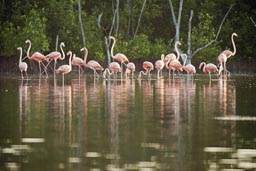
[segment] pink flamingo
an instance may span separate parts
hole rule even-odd
[[[165,63],[164,64],[165,57],[163,53],[161,56],[161,60],[157,60],[155,63],[155,67],[157,70],[157,79],[159,79],[159,73],[161,72],[161,76],[162,76],[162,72],[160,71],[162,71],[163,67],[164,69]]]
[[[126,66],[125,76],[127,79],[131,72],[131,79],[133,79],[135,70],[135,64],[133,62],[129,62]]]
[[[104,69],[97,61],[93,60],[88,61],[88,63],[86,63],[88,54],[88,49],[85,47],[81,49],[82,52],[83,50],[85,54],[84,59],[84,66],[89,68],[93,70],[94,72],[94,78],[95,78],[97,74],[98,79],[99,78],[99,74],[96,72],[96,70],[103,71]]]
[[[171,54],[166,55],[165,60],[165,62],[169,62],[168,61],[170,62],[174,60],[175,59],[177,59],[176,55],[173,53],[169,53]],[[176,41],[175,44],[175,49],[177,53],[178,51],[177,46],[182,44],[178,41]]]
[[[23,48],[19,47],[16,49],[20,51],[19,66],[19,67],[21,74],[22,80],[23,78],[23,70],[26,74],[27,79],[28,78],[27,71],[28,66],[26,62],[22,62],[22,49]]]
[[[190,64],[187,64],[186,66],[187,56],[186,54],[182,54],[184,55],[184,60],[185,58],[183,65],[183,70],[186,71],[187,75],[190,74],[192,74],[192,78],[193,78],[193,74],[196,74],[196,69],[194,65]]]
[[[72,69],[72,65],[71,61],[72,57],[72,52],[70,51],[68,51],[67,55],[69,55],[69,62],[68,66],[67,64],[59,66],[60,67],[56,70],[54,71],[58,74],[62,74],[62,81],[64,84],[64,75],[70,73]],[[75,54],[73,54],[73,57],[75,57]]]
[[[148,75],[148,79],[152,78],[151,77],[150,72],[151,71],[154,69],[154,65],[150,62],[149,61],[145,61],[145,63],[144,61],[142,66],[145,71],[146,69],[146,72],[142,71],[140,71],[138,78],[139,80],[141,78],[141,74],[146,75]]]
[[[61,53],[56,51],[52,52],[45,56],[51,61],[46,65],[46,69],[47,68],[49,64],[50,64],[53,59],[54,61],[54,70],[55,72],[57,61],[58,59],[63,60],[65,59],[65,54],[63,50],[63,46],[64,48],[65,46],[64,42],[61,42],[60,45],[60,47],[62,54]]]
[[[113,52],[113,51],[116,41],[115,37],[111,36],[109,38],[113,40],[113,43],[111,49],[111,57],[115,60],[121,63],[121,80],[122,78],[122,73],[123,67],[123,63],[128,62],[129,62],[128,58],[123,54],[122,53],[118,53],[114,55]]]
[[[234,36],[238,37],[239,36],[235,33],[232,33],[231,38],[232,43],[234,51],[233,52],[229,50],[225,50],[219,54],[221,55],[218,56],[218,60],[223,69],[224,69],[225,73],[226,73],[230,72],[226,69],[226,65],[227,59],[235,55],[236,53],[236,48],[234,40]]]
[[[206,64],[205,62],[201,62],[199,66],[199,69],[201,69],[201,67],[204,73],[208,73],[209,75],[210,81],[211,79],[211,73],[215,72],[216,73],[218,74],[218,70],[217,66],[211,63]]]
[[[103,73],[103,78],[106,78],[106,74],[109,74],[111,77],[112,74],[116,75],[114,76],[117,77],[117,72],[121,72],[121,68],[119,63],[115,62],[111,62],[109,65],[109,68],[106,68]],[[110,71],[111,69],[111,73]]]
[[[179,61],[179,57],[180,57],[178,49],[178,45],[180,45],[182,44],[178,41],[176,41],[175,44],[175,50],[177,53],[177,58],[176,55],[173,53],[169,54],[165,57],[166,67],[168,71],[169,69],[169,79],[170,77],[170,72],[172,69],[174,74],[175,70],[179,71],[183,71],[181,63]]]
[[[79,68],[79,77],[80,75],[80,70],[84,70],[80,67],[85,65],[83,64],[85,63],[84,60],[85,62],[88,54],[88,51],[86,47],[84,59],[82,59],[74,55],[73,54],[72,65],[74,66],[78,66]]]
[[[27,51],[27,57],[31,60],[37,61],[39,65],[39,69],[40,75],[42,74],[41,71],[41,66],[40,64],[42,63],[42,64],[44,67],[44,71],[48,77],[48,74],[46,70],[46,67],[42,62],[44,61],[47,61],[48,63],[48,58],[39,52],[34,52],[30,57],[29,54],[31,47],[32,44],[30,40],[26,40],[25,43],[30,45],[29,46],[29,47]]]

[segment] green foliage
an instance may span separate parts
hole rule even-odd
[[[71,50],[79,56],[84,55],[80,50],[83,45],[78,17],[78,2],[74,0],[50,0],[46,1],[32,0],[12,0],[0,2],[0,30],[0,42],[1,50],[0,55],[12,56],[18,53],[16,49],[19,45],[26,49],[25,40],[30,39],[33,44],[31,52],[36,51],[40,51],[44,53],[55,50],[56,38],[58,36],[60,42],[65,42],[65,51]],[[255,39],[256,29],[250,21],[250,16],[256,21],[256,2],[229,0],[224,1],[212,0],[196,1],[198,0],[184,0],[181,19],[180,34],[181,48],[183,52],[186,52],[186,44],[190,10],[194,10],[194,16],[192,22],[192,36],[191,44],[192,52],[208,43],[215,38],[220,23],[231,4],[235,5],[224,23],[218,39],[216,43],[209,46],[195,55],[192,60],[197,61],[215,62],[218,55],[223,49],[232,49],[230,37],[233,32],[237,32],[239,37],[236,39],[237,51],[236,60],[254,60]],[[134,1],[132,0],[120,1],[119,10],[119,29],[117,35],[117,43],[114,52],[120,52],[125,54],[132,60],[155,60],[159,59],[161,54],[166,54],[174,51],[172,41],[175,35],[175,30],[168,1],[151,0],[147,0],[142,16],[140,25],[135,39],[133,38],[138,22],[139,17],[144,0]],[[82,18],[86,42],[89,53],[88,59],[95,59],[103,62],[106,58],[105,36],[114,35],[110,31],[116,5],[116,1],[81,1],[82,13]],[[178,13],[179,1],[173,1],[176,18]],[[101,20],[101,28],[98,28],[97,21],[97,17],[103,12]]]
[[[199,13],[198,16],[198,25],[195,27],[193,27],[192,32],[191,38],[192,52],[201,47],[205,45],[211,41],[215,39],[216,35],[216,31],[212,26],[212,24],[213,16],[212,16],[208,13]],[[216,44],[212,44],[214,45],[209,46],[198,53],[197,55],[193,57],[193,60],[198,62],[203,61],[208,62],[212,62],[214,63],[216,61],[218,53],[220,53],[221,52],[220,47]]]
[[[21,45],[17,44],[18,38],[17,34],[21,27],[15,28],[13,23],[9,22],[5,22],[7,23],[1,24],[0,29],[1,45],[2,49],[0,53],[1,53],[2,56],[11,56],[17,53],[15,48],[16,48]]]
[[[44,11],[44,9],[41,10],[37,9],[31,9],[28,15],[28,16],[25,17],[25,26],[24,26],[19,34],[20,40],[22,40],[21,44],[25,42],[25,39],[30,39],[33,45],[32,46],[31,54],[34,51],[38,51],[43,52],[47,51],[49,48],[49,42],[46,35],[46,23],[47,19],[39,14],[42,14]]]
[[[12,56],[16,54],[17,54],[17,52],[16,48],[20,46],[24,47],[25,45],[25,41],[26,39],[30,39],[33,43],[32,50],[38,51],[42,51],[43,52],[48,50],[49,46],[46,34],[46,18],[41,16],[40,14],[44,12],[43,8],[42,10],[31,9],[29,13],[26,15],[20,17],[25,19],[22,27],[20,26],[15,25],[11,22],[6,22],[1,25],[1,30],[0,34],[1,40],[1,45],[3,50],[1,51],[1,55],[6,56]]]

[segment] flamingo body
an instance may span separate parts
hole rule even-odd
[[[191,64],[186,64],[188,65],[183,66],[183,70],[187,72],[187,74],[195,74],[196,72],[195,66]]]
[[[210,81],[211,79],[211,73],[215,72],[216,73],[218,74],[218,70],[217,66],[211,63],[206,64],[205,62],[201,62],[199,66],[199,69],[201,69],[201,67],[204,73],[208,73],[209,75]]]
[[[69,64],[68,65],[66,64],[59,66],[57,70],[55,72],[58,74],[62,74],[63,78],[63,83],[64,81],[64,74],[67,74],[71,72],[72,70],[72,66],[71,62],[72,56],[72,52],[70,50],[67,54],[70,56],[69,59]],[[75,57],[75,53],[73,56],[74,57]]]
[[[133,74],[135,71],[135,64],[133,62],[129,62],[126,66],[125,76],[127,77],[131,74],[129,73],[132,73],[132,77],[133,79]]]
[[[153,64],[151,62],[147,61],[143,62],[143,65],[142,66],[145,71],[146,69],[146,72],[149,72],[153,70],[154,68]]]
[[[19,67],[21,74],[22,80],[23,78],[23,74],[21,73],[25,72],[27,77],[27,70],[28,66],[26,62],[22,62],[22,48],[20,47],[18,47],[17,50],[20,50]]]
[[[104,69],[98,62],[94,60],[90,60],[86,65],[85,63],[85,66],[93,70],[98,70],[103,71]]]

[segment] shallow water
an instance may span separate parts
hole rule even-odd
[[[116,170],[170,170],[181,171],[216,170],[220,168],[244,169],[243,163],[239,162],[241,154],[246,156],[250,153],[248,161],[255,162],[251,158],[255,157],[256,137],[254,131],[256,127],[256,76],[234,75],[227,79],[214,78],[211,82],[206,75],[197,75],[194,81],[184,75],[179,75],[173,79],[145,80],[94,80],[89,76],[82,76],[66,75],[64,85],[60,76],[55,79],[51,76],[39,78],[35,76],[28,80],[21,80],[19,76],[0,76],[0,153],[0,170],[19,170],[23,171],[54,170],[91,170],[95,171]],[[226,163],[228,158],[234,164]],[[240,149],[250,150],[244,152]]]

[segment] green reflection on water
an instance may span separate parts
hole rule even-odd
[[[253,104],[255,100],[253,93],[256,88],[254,76],[233,76],[227,80],[219,79],[213,79],[210,83],[207,77],[198,75],[194,81],[182,75],[175,79],[145,80],[132,80],[116,81],[92,80],[86,77],[72,77],[68,75],[65,78],[65,85],[61,84],[61,78],[56,80],[52,77],[39,79],[35,78],[23,82],[17,78],[1,78],[0,90],[1,100],[0,140],[1,148],[8,148],[16,144],[26,144],[21,138],[41,138],[46,140],[42,143],[28,144],[33,151],[24,151],[21,155],[13,156],[13,154],[0,156],[2,163],[15,162],[20,166],[20,170],[35,170],[39,168],[51,170],[80,170],[98,168],[102,170],[118,168],[138,170],[144,168],[149,168],[153,170],[203,170],[205,157],[203,149],[210,146],[237,147],[248,147],[252,148],[255,144],[255,135],[250,133],[250,130],[255,129],[255,122],[251,121],[244,123],[237,121],[216,120],[215,117],[238,116],[254,116],[256,108]],[[3,164],[1,168],[13,165]],[[97,154],[96,158],[88,154]]]

